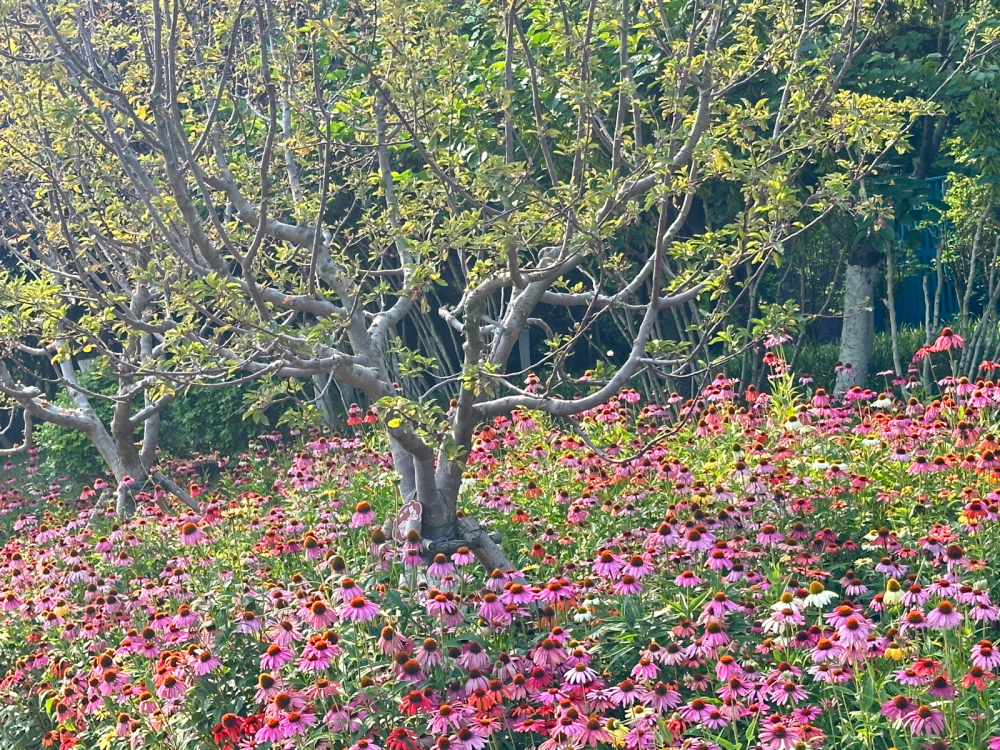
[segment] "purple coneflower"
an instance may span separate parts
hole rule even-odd
[[[269,645],[265,652],[260,656],[261,667],[266,670],[276,670],[291,662],[294,657],[294,653],[291,650],[276,643]]]
[[[943,713],[926,705],[920,705],[902,718],[903,724],[915,735],[937,736],[943,733],[945,725],[945,718]]]
[[[959,625],[963,618],[962,614],[957,611],[949,600],[945,599],[938,603],[938,605],[927,614],[927,622],[933,628],[940,630],[950,629]]]
[[[201,531],[197,525],[192,522],[186,522],[181,528],[181,542],[186,545],[192,546],[197,544],[205,538],[205,534]]]
[[[898,695],[882,704],[881,709],[881,713],[887,718],[894,721],[905,717],[916,708],[916,703],[906,696],[902,695]]]
[[[359,596],[353,598],[347,603],[340,608],[340,616],[345,620],[356,622],[366,622],[371,620],[381,612],[379,605],[364,598]]]

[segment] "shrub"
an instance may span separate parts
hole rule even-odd
[[[814,379],[816,386],[832,390],[835,380],[834,367],[839,358],[840,340],[821,345],[810,342],[805,343],[795,364],[796,374],[810,373]],[[885,386],[884,378],[876,378],[875,373],[894,369],[891,338],[888,332],[878,332],[874,338],[873,356],[869,368],[868,386],[874,389]],[[906,326],[899,329],[899,344],[901,363],[904,368],[908,367],[915,351],[925,343],[923,328]]]

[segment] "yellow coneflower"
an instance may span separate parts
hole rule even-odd
[[[905,655],[905,651],[897,641],[893,641],[886,649],[884,653],[885,657],[892,660],[899,661],[903,659]]]

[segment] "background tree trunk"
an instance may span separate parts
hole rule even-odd
[[[836,377],[835,393],[842,393],[854,385],[864,385],[867,377],[874,341],[874,319],[872,303],[875,284],[880,266],[876,263],[871,265],[849,264],[846,270],[842,333],[839,359],[845,365],[850,364],[854,372],[840,372]]]

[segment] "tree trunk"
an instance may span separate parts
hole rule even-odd
[[[126,446],[122,435],[113,436],[96,418],[93,425],[84,431],[96,448],[108,466],[116,480],[117,512],[120,518],[126,518],[135,513],[134,492],[149,478],[140,458],[139,453],[134,443],[134,433],[129,436],[130,446]],[[122,484],[130,477],[135,483],[127,488]]]
[[[331,431],[337,431],[337,426],[336,417],[330,392],[333,380],[332,375],[321,375],[317,374],[312,376],[312,381],[316,402],[323,415],[323,421]]]
[[[843,317],[843,324],[841,336],[840,360],[845,366],[850,364],[853,372],[842,372],[837,374],[835,393],[843,393],[854,385],[864,385],[867,377],[874,341],[874,318],[872,304],[874,288],[878,273],[878,263],[870,265],[848,265],[846,270]]]

